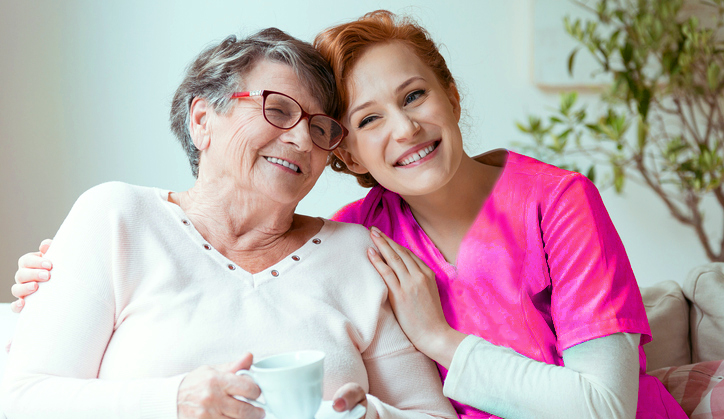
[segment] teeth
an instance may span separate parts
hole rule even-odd
[[[401,166],[405,166],[417,161],[425,157],[435,149],[435,143],[413,154],[405,159],[398,164]]]
[[[299,167],[296,165],[291,163],[284,160],[273,157],[266,157],[267,160],[272,163],[281,165],[290,169],[296,172],[299,172]]]

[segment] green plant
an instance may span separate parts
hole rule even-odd
[[[613,83],[601,93],[603,111],[591,118],[585,106],[577,104],[577,92],[563,93],[559,107],[546,119],[530,115],[527,124],[518,123],[519,128],[533,141],[522,145],[523,151],[554,164],[584,173],[593,181],[614,186],[617,193],[623,190],[627,180],[638,181],[653,190],[677,220],[694,229],[710,261],[724,261],[724,232],[707,231],[704,226],[703,199],[712,195],[724,214],[724,41],[724,0],[692,0],[683,4],[682,0],[598,0],[594,2],[575,2],[591,10],[595,20],[564,19],[565,29],[580,45],[569,55],[568,66],[571,73],[579,52],[589,52],[598,64],[598,73],[609,75]],[[697,9],[705,25],[695,16],[685,16],[685,11],[692,6]]]

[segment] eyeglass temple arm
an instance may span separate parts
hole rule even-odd
[[[260,96],[263,94],[263,90],[253,90],[255,91],[241,92],[236,92],[232,94],[232,98],[248,97],[253,96]]]

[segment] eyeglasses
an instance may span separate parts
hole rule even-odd
[[[313,142],[316,146],[324,150],[331,151],[339,145],[348,132],[338,121],[324,114],[310,114],[303,110],[300,104],[294,99],[282,93],[268,90],[254,90],[256,91],[237,92],[232,94],[231,98],[242,98],[256,96],[263,96],[263,114],[266,121],[275,127],[286,130],[294,128],[305,116],[308,121],[310,135]]]

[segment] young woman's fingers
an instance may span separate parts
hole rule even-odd
[[[396,266],[390,266],[396,269],[396,272],[400,274],[412,274],[419,269],[419,264],[413,259],[417,257],[406,248],[400,245],[380,231],[377,227],[372,227],[371,231],[375,244],[379,247],[382,254],[385,259],[389,258],[402,264],[399,268]],[[402,265],[404,265],[404,270],[402,269]]]
[[[38,290],[38,284],[35,282],[29,282],[28,283],[18,284],[14,284],[11,288],[11,294],[17,298],[24,298]]]
[[[371,230],[372,240],[377,247],[379,252],[386,262],[395,272],[399,276],[408,274],[408,266],[398,248],[397,244],[390,240],[380,231],[374,227]]]
[[[18,267],[21,268],[42,269],[47,271],[52,269],[52,262],[48,259],[43,257],[41,252],[33,252],[22,255],[18,260]]]
[[[428,266],[427,264],[420,259],[417,255],[405,248],[408,254],[411,259],[423,273],[428,274],[432,274],[433,272]]]
[[[46,239],[42,241],[39,247],[39,249],[40,253],[44,255],[46,252],[47,254],[48,249],[52,243],[52,240],[50,239]]]
[[[399,279],[394,271],[386,262],[380,254],[375,248],[371,247],[368,250],[368,257],[373,266],[385,282],[388,288],[393,292],[397,291],[400,286]]]
[[[41,268],[19,268],[16,272],[15,276],[15,280],[16,284],[22,284],[30,282],[44,282],[49,280],[50,276],[50,272]]]
[[[24,299],[19,299],[13,302],[12,302],[10,306],[11,310],[15,313],[20,313],[24,307]]]

